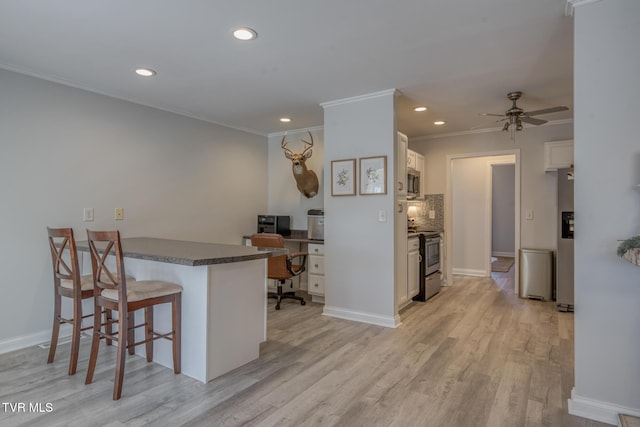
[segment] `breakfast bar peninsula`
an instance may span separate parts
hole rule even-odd
[[[182,373],[205,383],[259,357],[259,346],[266,338],[267,257],[281,254],[281,250],[267,249],[237,245],[217,244],[142,237],[121,239],[125,263],[126,274],[134,276],[138,280],[164,280],[176,283],[183,287],[182,302]],[[170,341],[160,340],[154,342],[154,362],[172,368],[172,350]],[[155,307],[154,322],[158,331],[171,331],[171,306],[166,304]],[[87,241],[78,243],[78,250],[88,252]],[[89,257],[83,257],[84,270],[91,269]],[[140,327],[136,331],[136,341],[143,338],[143,332]],[[142,323],[143,313],[136,313],[136,324]],[[138,346],[137,353],[144,357],[144,346]]]

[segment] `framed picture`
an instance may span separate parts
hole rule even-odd
[[[387,193],[386,182],[386,164],[387,156],[380,156],[376,157],[372,157],[360,158],[360,195],[383,195]]]
[[[331,175],[332,179],[331,186],[331,192],[332,196],[352,196],[356,194],[356,159],[345,159],[343,160],[335,160],[331,162]]]

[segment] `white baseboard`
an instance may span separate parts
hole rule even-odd
[[[453,268],[453,274],[456,275],[472,276],[477,277],[488,277],[489,275],[485,270],[469,269],[457,268]]]
[[[323,315],[349,320],[392,328],[396,328],[401,324],[400,317],[397,315],[392,317],[390,316],[382,316],[374,314],[342,309],[337,307],[330,307],[325,305],[323,311]]]
[[[571,397],[568,401],[568,412],[573,415],[613,425],[618,425],[619,420],[618,414],[626,414],[636,416],[640,416],[640,409],[634,409],[610,403],[579,396],[576,392],[574,387],[571,393]]]
[[[515,253],[513,252],[500,252],[494,251],[496,252],[492,252],[492,256],[497,257],[511,257],[515,258]]]
[[[40,344],[45,342],[49,342],[51,338],[51,330],[46,330],[27,335],[15,337],[3,340],[0,341],[0,354],[2,354]],[[59,340],[68,336],[71,336],[72,329],[70,325],[62,325],[59,334]]]

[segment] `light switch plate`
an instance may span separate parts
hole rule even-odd
[[[386,212],[385,210],[381,210],[379,211],[378,220],[380,222],[386,222],[387,220]]]
[[[92,208],[84,208],[83,213],[83,221],[88,221],[86,222],[94,221],[94,209]]]
[[[429,219],[435,219],[436,216],[435,211],[436,210],[430,210],[429,213]]]
[[[123,208],[115,208],[114,213],[114,219],[117,220],[123,220],[124,218],[124,212]]]
[[[534,216],[534,214],[532,210],[527,210],[526,213],[525,218],[528,220],[533,220]]]

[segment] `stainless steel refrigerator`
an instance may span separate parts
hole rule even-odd
[[[574,206],[573,169],[559,169],[557,173],[558,187],[558,226],[557,239],[556,272],[556,304],[559,311],[574,312]]]

